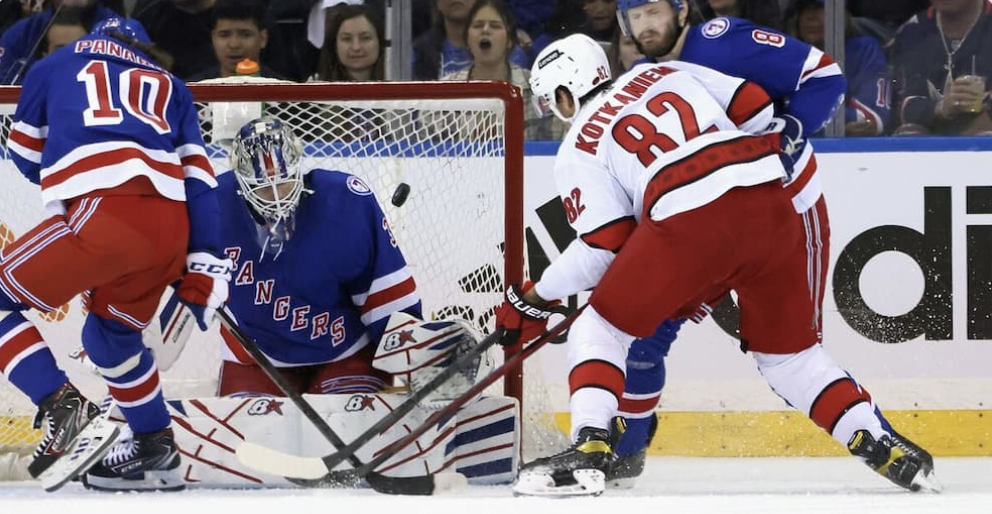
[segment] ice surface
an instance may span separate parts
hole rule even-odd
[[[823,513],[864,514],[992,514],[992,458],[937,458],[936,474],[946,488],[943,494],[916,494],[897,488],[852,458],[686,458],[652,457],[636,488],[628,490],[608,490],[602,497],[565,500],[513,498],[509,487],[469,487],[456,493],[433,497],[394,497],[381,495],[369,490],[213,490],[194,488],[181,493],[104,494],[88,491],[75,482],[52,494],[45,494],[36,483],[0,483],[0,514],[160,513],[181,514],[208,512],[223,514],[265,513],[270,514],[484,514],[536,514],[594,512],[598,514],[680,514],[684,513],[771,514],[818,514]]]

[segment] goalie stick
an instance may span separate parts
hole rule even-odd
[[[321,457],[303,457],[287,454],[253,443],[244,443],[237,450],[238,457],[248,466],[268,473],[312,481],[316,483],[327,481],[333,483],[335,478],[333,468],[346,459],[351,460],[358,449],[382,431],[395,424],[434,390],[475,358],[500,340],[502,333],[497,331],[487,337],[445,369],[398,407],[346,446],[331,454]],[[437,410],[418,427],[401,439],[380,450],[377,457],[353,470],[358,477],[365,476],[423,434],[444,418],[453,414],[462,406],[504,375],[510,369],[529,357],[545,344],[569,328],[584,309],[583,305],[522,350],[507,359],[504,363],[442,409]]]
[[[388,477],[371,471],[360,475],[355,471],[366,466],[352,451],[346,458],[354,469],[350,470],[330,471],[322,476],[321,486],[356,487],[364,477],[371,487],[378,492],[389,494],[430,495],[445,489],[455,487],[465,480],[444,476],[429,475],[413,477]],[[224,306],[216,312],[219,318],[265,373],[281,391],[336,449],[342,450],[346,445],[327,423],[301,395],[292,387],[250,337],[236,324],[227,307]]]

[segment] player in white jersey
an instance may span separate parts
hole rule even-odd
[[[579,236],[533,285],[509,286],[506,303],[497,310],[497,327],[507,330],[508,343],[535,338],[547,325],[547,302],[595,287],[586,310],[574,323],[568,335],[573,446],[563,452],[528,463],[522,469],[516,491],[521,494],[585,494],[598,492],[615,461],[613,447],[624,426],[617,406],[624,389],[625,359],[632,340],[650,335],[663,320],[693,317],[700,305],[713,302],[734,288],[741,302],[741,335],[775,393],[831,431],[834,437],[908,487],[932,487],[932,460],[920,449],[889,446],[884,454],[875,450],[887,443],[891,427],[883,426],[869,394],[827,355],[821,345],[820,310],[827,253],[825,246],[809,237],[829,233],[825,212],[797,212],[788,186],[800,137],[772,118],[772,103],[763,90],[743,80],[683,62],[652,63],[635,67],[617,81],[611,81],[607,59],[598,45],[586,36],[574,35],[548,46],[538,57],[532,73],[532,89],[545,107],[572,124],[556,158],[555,177],[568,219]]]

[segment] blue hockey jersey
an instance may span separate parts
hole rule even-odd
[[[846,82],[840,68],[830,57],[811,45],[771,29],[763,28],[745,19],[720,17],[701,25],[690,27],[679,59],[711,68],[726,74],[746,79],[760,85],[776,103],[781,111],[792,115],[803,121],[804,135],[808,136],[818,131],[831,119],[844,98]]]
[[[372,191],[357,177],[337,171],[315,169],[306,174],[306,188],[312,191],[301,199],[295,215],[296,230],[276,258],[263,252],[256,237],[256,223],[246,203],[237,193],[238,185],[233,171],[218,177],[221,210],[224,214],[221,230],[226,252],[236,263],[231,285],[229,303],[240,325],[257,343],[264,353],[280,366],[296,366],[341,360],[378,341],[391,314],[400,310],[421,318],[421,302],[411,273]],[[252,361],[228,333],[225,337],[224,359],[245,363]]]
[[[54,14],[53,9],[49,8],[17,22],[0,36],[0,84],[20,85],[33,62],[34,56],[28,55],[44,35],[46,29]],[[93,14],[93,24],[113,17],[121,16],[108,8],[97,5]]]
[[[187,202],[191,223],[190,246],[191,250],[213,250],[217,248],[215,223],[217,209],[213,169],[206,155],[192,96],[183,82],[159,67],[140,51],[116,40],[90,34],[38,61],[28,72],[16,110],[8,145],[13,162],[28,179],[41,186],[43,204],[52,215],[64,213],[63,202],[95,191],[117,187],[137,177],[145,177],[162,197]]]

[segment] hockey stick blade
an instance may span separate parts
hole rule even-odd
[[[313,408],[288,382],[256,344],[236,323],[226,305],[217,310],[217,315],[230,332],[234,336],[270,379],[331,445],[340,450],[346,445],[321,416]],[[435,490],[434,476],[412,477],[388,477],[370,472],[365,478],[374,490],[388,494],[431,495]],[[360,468],[365,464],[352,452],[345,457],[354,469]],[[325,467],[322,474],[326,475],[333,469]],[[266,468],[254,468],[260,471],[268,472]],[[271,474],[287,475],[278,471]],[[258,459],[250,462],[261,463]],[[341,480],[344,484],[350,482]],[[359,479],[364,475],[358,474]],[[250,449],[244,451],[251,453]],[[275,458],[274,454],[269,457]]]
[[[502,334],[495,331],[435,377],[403,403],[344,448],[323,457],[305,457],[287,454],[269,448],[265,448],[266,459],[252,459],[254,469],[267,473],[310,480],[315,480],[312,474],[319,466],[323,466],[325,476],[331,479],[334,468],[341,462],[352,457],[355,451],[382,431],[394,425],[423,399],[451,376],[485,350],[498,342]],[[582,306],[521,351],[509,358],[500,366],[442,409],[435,412],[416,429],[379,452],[379,456],[355,470],[358,476],[368,475],[370,484],[374,475],[373,470],[423,434],[443,418],[451,414],[505,374],[507,370],[521,362],[568,328],[586,306]],[[399,494],[412,494],[407,491]],[[413,487],[418,485],[411,481]]]
[[[265,446],[250,442],[245,440],[237,447],[235,452],[239,461],[247,467],[273,475],[308,480],[319,480],[327,478],[330,482],[339,482],[330,475],[320,459],[299,457],[278,451]]]
[[[236,450],[236,455],[242,464],[253,469],[285,477],[288,481],[299,486],[309,488],[357,488],[361,486],[363,479],[354,469],[338,470],[328,473],[322,462],[319,458],[300,457],[273,450],[264,446],[249,442],[243,442]],[[388,477],[373,473],[363,477],[375,491],[387,494],[426,495],[461,489],[467,484],[466,478],[459,473],[441,473],[430,475],[410,477]]]

